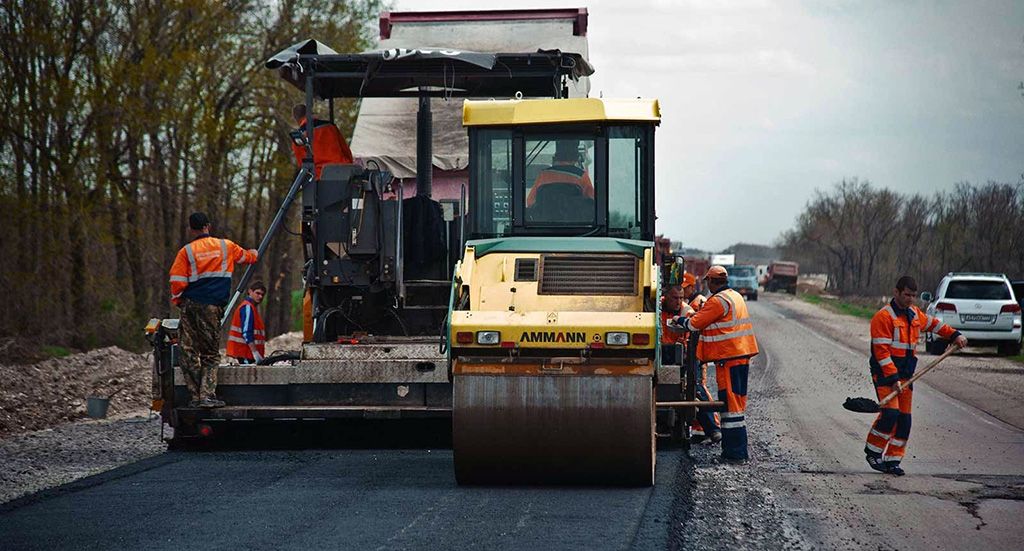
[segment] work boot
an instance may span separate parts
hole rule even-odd
[[[897,461],[887,461],[884,466],[885,466],[884,472],[896,476],[903,476],[907,473],[900,467],[900,463]]]
[[[879,472],[887,473],[887,468],[886,463],[882,459],[881,454],[870,452],[866,452],[866,458],[867,462],[871,468]]]
[[[722,454],[719,458],[719,462],[722,463],[734,465],[744,465],[749,462],[749,458],[742,458],[729,456]]]
[[[199,400],[193,399],[188,403],[188,407],[191,408],[195,408],[199,406]]]
[[[720,431],[717,431],[712,433],[712,434],[709,441],[711,445],[720,443],[722,439],[722,435]]]
[[[198,407],[210,409],[224,407],[226,403],[214,397],[209,398],[205,398],[199,402]]]
[[[705,441],[707,437],[703,434],[695,433],[697,434],[693,434],[690,438],[690,443],[693,444],[698,444]]]

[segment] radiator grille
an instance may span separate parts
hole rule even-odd
[[[560,255],[542,255],[539,294],[558,295],[636,295],[638,261],[636,257],[624,254],[606,255],[593,254],[581,255],[568,254]]]
[[[537,260],[530,258],[520,258],[515,260],[515,266],[514,281],[537,281]]]

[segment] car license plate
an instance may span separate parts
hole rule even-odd
[[[991,323],[995,317],[993,315],[979,314],[961,314],[960,316],[962,322],[982,322]]]

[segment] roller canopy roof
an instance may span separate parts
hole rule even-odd
[[[340,54],[316,40],[306,40],[283,50],[266,61],[265,67],[279,71],[283,79],[304,91],[309,68],[316,75],[313,83],[314,94],[321,98],[354,97],[419,97],[419,89],[424,86],[432,96],[461,97],[511,97],[518,92],[527,97],[560,97],[563,85],[562,76],[575,80],[593,73],[593,69],[581,55],[553,50],[542,50],[532,53],[485,53],[453,50],[444,48],[393,49],[354,54]]]

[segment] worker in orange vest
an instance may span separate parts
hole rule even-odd
[[[235,311],[230,325],[226,350],[228,356],[238,359],[241,364],[259,363],[265,356],[265,326],[257,308],[266,295],[266,286],[260,281],[256,281],[249,286],[247,297]]]
[[[312,145],[315,177],[319,180],[324,166],[328,164],[353,164],[354,160],[351,150],[340,130],[330,121],[318,119],[313,120],[313,136]],[[311,342],[313,335],[313,324],[312,315],[313,311],[312,296],[311,290],[307,286],[304,290],[303,303],[303,342]],[[307,132],[307,110],[305,104],[295,104],[292,110],[292,115],[298,126],[298,130],[305,136]],[[300,168],[307,153],[305,148],[293,142],[292,147],[296,163]]]
[[[728,286],[728,273],[724,267],[716,265],[710,268],[704,278],[712,294],[700,311],[684,308],[684,314],[673,321],[688,331],[700,331],[696,356],[700,362],[715,362],[719,401],[725,402],[725,409],[722,413],[722,458],[727,461],[740,462],[748,460],[747,433],[745,419],[749,365],[750,359],[759,352],[750,318],[743,297]]]
[[[584,168],[580,167],[579,141],[574,139],[564,139],[556,141],[556,149],[551,166],[541,171],[536,178],[526,200],[526,207],[532,207],[536,201],[538,190],[546,185],[558,183],[574,184],[580,188],[582,196],[593,199],[595,195],[594,187],[589,176]]]
[[[682,285],[670,286],[666,292],[662,304],[662,344],[688,343],[688,332],[678,330],[678,326],[672,327],[667,323],[680,315],[690,315],[702,307],[706,298],[695,291],[696,278],[690,272],[684,272],[681,277]],[[691,439],[695,444],[707,439],[712,443],[718,443],[722,438],[718,414],[712,411],[700,409],[691,423],[690,429]],[[693,376],[698,378],[696,386],[696,397],[701,400],[710,401],[710,391],[707,387],[707,368],[698,363]],[[683,305],[689,305],[684,313]]]
[[[189,216],[190,242],[179,250],[170,269],[169,278],[172,303],[180,307],[179,340],[182,373],[191,396],[190,406],[208,408],[221,407],[225,404],[215,396],[217,371],[220,358],[219,347],[220,325],[231,290],[231,276],[236,263],[256,263],[258,252],[254,249],[246,250],[230,240],[212,237],[210,233],[211,224],[205,213],[195,212]]]
[[[324,166],[328,164],[353,164],[353,156],[345,139],[338,127],[328,120],[314,119],[313,124],[313,137],[312,142],[315,176],[319,180]],[[307,112],[305,104],[296,104],[292,111],[293,117],[298,126],[298,130],[305,136],[307,131]],[[292,147],[297,165],[301,167],[303,161],[306,156],[306,148],[292,142]]]
[[[871,354],[869,364],[873,382],[880,400],[893,392],[900,393],[881,409],[868,434],[865,447],[866,459],[871,469],[899,476],[906,474],[900,465],[904,456],[911,429],[912,386],[906,382],[915,372],[917,361],[915,351],[921,331],[931,332],[961,348],[967,346],[967,339],[956,330],[921,311],[914,303],[917,292],[917,283],[911,276],[903,276],[896,282],[894,297],[889,304],[875,314],[870,322]]]
[[[717,412],[701,410],[691,424],[691,432],[694,442],[698,443],[707,438],[711,444],[719,443],[722,438],[720,430],[720,418]],[[706,302],[707,298],[696,290],[696,278],[692,273],[684,272],[682,286],[686,304],[696,312],[700,310]],[[696,388],[697,399],[710,401],[711,392],[707,385],[707,365],[701,362],[697,362],[695,377],[699,376]]]

